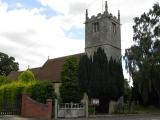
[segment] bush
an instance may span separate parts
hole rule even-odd
[[[56,95],[54,91],[54,87],[53,87],[52,83],[51,83],[47,81],[39,81],[32,83],[34,82],[30,82],[26,84],[27,83],[21,82],[17,81],[19,82],[12,82],[12,83],[0,86],[0,103],[4,103],[5,102],[10,103],[14,103],[12,104],[19,102],[20,102],[21,98],[21,94],[23,93],[27,93],[31,94],[31,98],[37,101],[42,103],[46,103],[46,99],[53,99],[57,96]]]
[[[63,103],[67,103],[71,102],[78,103],[80,102],[83,96],[82,90],[80,88],[78,81],[78,63],[76,58],[74,57],[69,57],[65,60],[62,70],[61,75],[62,85],[60,87],[60,97]]]
[[[29,90],[31,94],[31,98],[37,101],[42,103],[46,103],[46,99],[52,99],[56,98],[56,93],[55,95],[53,84],[51,82],[45,81],[37,81],[36,83],[29,88]]]
[[[71,82],[65,82],[67,83],[63,83],[60,88],[60,95],[63,103],[68,103],[72,102],[75,103],[79,103],[81,100],[83,96],[81,95],[83,95],[81,91],[79,86],[77,86],[79,85]]]
[[[12,104],[19,102],[20,102],[21,98],[21,94],[25,91],[25,89],[34,84],[27,84],[19,82],[13,82],[9,84],[7,84],[0,86],[0,103],[5,103],[3,102],[10,103],[14,103]]]
[[[10,81],[6,76],[0,76],[0,86],[4,85],[5,84],[11,83],[11,79]]]
[[[35,82],[36,80],[34,75],[32,71],[28,70],[27,70],[23,72],[19,75],[18,80],[18,81],[26,83],[31,82]]]
[[[90,115],[94,114],[95,113],[95,109],[94,106],[89,106],[88,111]]]
[[[32,71],[28,70],[20,74],[18,78],[18,81],[11,82],[5,77],[0,77],[0,103],[4,104],[3,103],[5,102],[10,103],[16,104],[14,103],[20,102],[22,93],[26,93],[31,94],[31,98],[39,102],[45,103],[46,101],[46,99],[54,99],[56,97],[52,83],[51,83],[47,81],[38,81],[36,80]],[[9,84],[6,84],[7,83]]]
[[[126,104],[128,100],[129,102],[131,99],[132,92],[132,88],[133,87],[129,86],[129,82],[126,78],[124,81],[124,101]]]

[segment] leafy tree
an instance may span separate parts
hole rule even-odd
[[[93,57],[89,58],[87,57],[89,56],[85,55],[80,59],[79,66],[79,79],[80,85],[84,92],[87,92],[89,98],[95,98],[99,99],[100,103],[99,107],[96,109],[101,112],[106,112],[108,111],[109,101],[112,100],[116,100],[121,96],[123,95],[123,85],[124,83],[123,72],[121,64],[117,61],[113,60],[112,58],[108,61],[107,57],[103,49],[99,48],[98,48],[97,52],[94,53]]]
[[[124,102],[128,102],[127,101],[129,102],[131,99],[132,92],[132,88],[133,87],[129,86],[129,81],[126,79],[124,79]]]
[[[21,82],[27,83],[31,82],[35,82],[36,80],[34,75],[33,72],[28,69],[29,70],[27,70],[23,72],[18,76],[18,80]]]
[[[0,52],[0,75],[6,76],[12,71],[16,71],[19,69],[19,65],[16,61],[15,63],[15,58],[13,57],[9,57],[7,54]]]
[[[62,102],[66,103],[67,102],[80,102],[81,98],[82,100],[83,95],[81,90],[79,86],[78,79],[78,63],[76,58],[74,57],[68,57],[65,61],[62,69],[61,76],[62,84],[60,88],[60,96],[62,100]]]
[[[152,104],[157,105],[155,104],[160,104],[160,53],[160,7],[158,3],[157,3],[153,5],[152,9],[150,9],[148,13],[144,13],[139,17],[135,17],[134,20],[135,25],[133,27],[134,34],[133,36],[133,40],[135,44],[130,47],[132,48],[126,49],[124,58],[126,62],[126,67],[128,71],[132,77],[133,81],[133,87],[134,85],[133,92],[134,98],[140,101],[140,103],[147,105],[148,104]]]

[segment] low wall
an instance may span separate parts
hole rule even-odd
[[[47,99],[46,102],[46,104],[43,104],[38,102],[34,100],[29,97],[29,94],[23,94],[22,97],[21,113],[21,114],[23,117],[27,117],[40,118],[51,119],[52,113],[52,101],[51,99]]]

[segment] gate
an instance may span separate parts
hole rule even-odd
[[[55,118],[73,118],[84,117],[88,117],[88,105],[87,103],[89,102],[83,103],[61,103],[55,102]]]
[[[4,96],[3,100],[0,102],[0,115],[20,115],[21,111],[21,95],[20,95],[15,98],[15,99]]]

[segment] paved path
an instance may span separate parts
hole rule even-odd
[[[77,120],[160,120],[160,115],[115,115],[113,116],[102,116],[94,117],[86,118],[82,118],[76,119]],[[75,120],[75,119],[68,119],[71,120]],[[59,119],[62,120],[66,120],[64,119]]]
[[[27,118],[19,117],[21,116],[11,115],[0,115],[0,120],[41,120],[39,119]],[[40,119],[43,120],[45,119]]]
[[[96,116],[98,117],[93,116],[89,118],[85,118],[71,119],[57,119],[60,120],[160,120],[160,115],[116,115],[112,116],[106,115],[108,116]],[[36,119],[28,118],[24,118],[17,116],[13,116],[8,115],[4,116],[0,116],[0,120],[45,120],[43,119]]]

